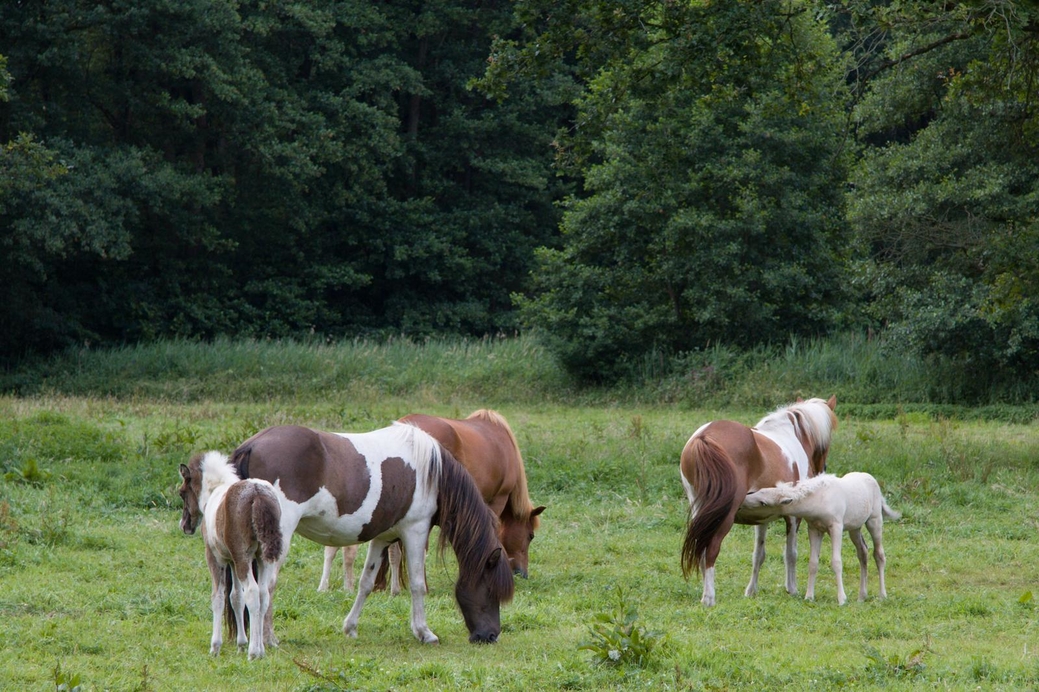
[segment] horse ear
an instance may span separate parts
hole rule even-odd
[[[837,396],[833,395],[826,401],[827,405],[831,410],[835,410],[836,402],[837,402],[836,397]]]
[[[180,464],[179,470],[180,474],[184,480],[190,480],[190,471],[186,465]]]
[[[498,546],[491,554],[487,559],[486,568],[491,569],[495,568],[498,564],[501,558],[502,548]]]
[[[537,507],[531,511],[530,516],[533,517],[540,515],[546,508],[545,506],[539,506]]]

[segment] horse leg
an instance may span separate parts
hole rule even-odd
[[[322,572],[318,588],[319,592],[328,591],[330,574],[333,562],[336,554],[339,548],[335,546],[326,546],[324,549],[324,556]],[[344,552],[344,561],[346,556]]]
[[[767,523],[762,523],[754,526],[755,536],[755,546],[752,555],[752,573],[750,581],[745,591],[745,596],[752,597],[756,595],[758,591],[758,582],[759,572],[766,556],[765,541],[767,530]]]
[[[796,578],[797,556],[797,536],[800,519],[792,517],[785,517],[786,529],[786,540],[784,552],[784,561],[786,569],[786,589],[788,594],[797,596],[798,592]]]
[[[211,597],[212,621],[212,631],[210,655],[218,655],[222,646],[223,613],[226,599],[225,567],[219,565],[215,557],[207,546],[206,551],[206,560],[210,571],[212,584]]]
[[[237,639],[236,643],[239,651],[243,650],[248,644],[244,623],[245,586],[248,579],[252,578],[251,565],[247,562],[243,565],[236,562],[230,566],[232,580],[230,600],[235,619],[237,630]]]
[[[250,618],[250,629],[247,642],[248,646],[248,656],[250,660],[264,657],[263,628],[264,611],[262,613],[262,605],[265,600],[260,595],[260,587],[253,573],[250,560],[244,566],[244,578],[239,575],[236,586],[241,588],[244,604],[248,610]],[[240,618],[238,639],[240,648],[246,637],[244,630],[244,623]],[[257,560],[257,571],[263,569],[262,560]]]
[[[358,546],[353,545],[349,546],[344,546],[342,550],[344,577],[343,585],[345,591],[353,591],[354,585],[354,575],[353,568],[358,551]]]
[[[390,590],[391,596],[395,596],[399,594],[401,590],[400,567],[401,569],[402,551],[399,543],[395,542],[390,544],[389,548],[390,582]]]
[[[814,591],[816,579],[818,571],[822,539],[822,533],[809,525],[810,557],[808,579],[805,597],[806,600],[814,600]]]
[[[849,529],[849,535],[855,547],[860,567],[860,578],[859,601],[865,601],[867,594],[868,550],[860,529]]]
[[[377,538],[369,543],[366,559],[354,603],[343,623],[343,631],[346,636],[356,638],[359,617],[365,601],[373,590],[376,576],[382,562],[382,554],[387,546],[387,541]]]
[[[425,572],[424,568],[428,537],[428,533],[417,529],[412,528],[402,534],[401,541],[407,562],[411,567],[409,575],[409,584],[412,602],[411,625],[413,633],[420,642],[433,644],[438,643],[440,639],[428,628],[424,607],[424,598],[426,593]]]
[[[882,516],[875,519],[871,519],[867,521],[866,525],[873,542],[873,552],[878,571],[879,579],[879,598],[886,598],[885,572],[886,558],[883,548],[882,541]]]
[[[843,584],[843,567],[841,555],[841,549],[843,530],[843,525],[836,523],[830,526],[829,531],[832,546],[831,567],[833,571],[837,582],[838,604],[843,606],[846,602],[846,596]]]
[[[724,538],[732,528],[736,512],[740,508],[738,504],[723,521],[712,538],[705,553],[701,566],[704,577],[704,588],[701,603],[708,607],[716,604],[715,585],[715,564],[720,551],[720,546]]]

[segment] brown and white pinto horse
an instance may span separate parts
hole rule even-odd
[[[505,418],[493,410],[481,409],[471,413],[464,421],[421,414],[410,414],[401,418],[400,422],[415,426],[429,433],[460,462],[472,476],[485,501],[500,521],[500,537],[514,574],[527,578],[529,568],[529,547],[539,527],[539,517],[545,506],[534,507],[529,496],[524,464],[515,435]],[[344,588],[352,590],[353,578],[352,569],[357,550],[343,548]],[[327,589],[337,547],[326,547],[322,576],[318,589],[322,591]],[[392,593],[396,594],[400,588],[396,569],[400,559],[394,545],[390,551]]]
[[[228,631],[241,650],[247,643],[249,659],[262,658],[265,653],[263,623],[270,606],[270,583],[282,555],[283,537],[280,528],[281,512],[279,502],[270,483],[258,479],[240,480],[224,454],[212,451],[202,455],[195,455],[187,465],[181,464],[179,469],[183,481],[179,490],[184,506],[180,526],[185,533],[192,535],[202,520],[206,559],[211,575],[212,586],[211,601],[213,624],[210,654],[219,654],[222,645],[221,624],[223,610],[228,609]],[[243,605],[249,610],[250,634],[246,639]]]
[[[454,591],[472,642],[495,642],[500,634],[500,603],[511,600],[515,584],[498,536],[498,522],[464,468],[428,434],[411,425],[397,425],[362,434],[324,432],[297,426],[277,426],[263,430],[241,444],[232,455],[232,463],[242,478],[261,478],[272,483],[282,505],[282,529],[286,537],[296,532],[320,544],[341,546],[371,542],[355,602],[342,626],[346,636],[356,637],[359,617],[389,543],[399,539],[411,565],[424,565],[431,525],[440,525],[440,552],[449,542],[456,555],[460,574]],[[411,579],[411,628],[420,641],[433,644],[439,640],[427,625],[424,607],[425,586],[424,569],[415,569]],[[269,611],[264,632],[271,632]]]
[[[831,436],[837,425],[835,413],[836,396],[827,401],[817,398],[798,402],[777,410],[764,418],[753,428],[728,420],[713,421],[700,427],[687,442],[681,454],[681,477],[690,505],[690,516],[682,551],[682,569],[686,578],[693,571],[702,572],[704,581],[701,603],[710,606],[715,604],[715,564],[722,542],[734,523],[754,524],[756,541],[752,562],[752,575],[744,595],[756,595],[759,571],[765,556],[765,537],[768,525],[758,518],[740,516],[740,507],[747,493],[775,485],[781,481],[792,482],[824,472]],[[796,594],[797,521],[786,517],[787,540],[784,554],[787,592]]]

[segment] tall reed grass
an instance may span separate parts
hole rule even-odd
[[[218,339],[211,342],[175,340],[105,350],[77,349],[0,375],[0,392],[155,399],[183,403],[205,400],[308,401],[399,396],[417,402],[558,403],[596,405],[624,404],[765,409],[802,397],[838,395],[840,402],[858,407],[863,416],[894,417],[899,411],[924,410],[935,416],[964,415],[1030,420],[1038,414],[1039,379],[1034,375],[1011,377],[975,372],[966,367],[910,355],[897,342],[860,333],[848,333],[825,338],[792,340],[783,346],[739,350],[716,344],[672,357],[657,352],[631,363],[625,379],[591,386],[574,381],[534,334],[484,339],[450,338],[329,341],[243,340]]]

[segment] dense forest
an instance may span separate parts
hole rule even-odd
[[[975,372],[1034,376],[1039,370],[1039,8],[1022,0],[922,3],[893,0],[714,2],[707,0],[520,0],[516,1],[222,0],[18,0],[0,3],[0,319],[0,358],[6,364],[69,346],[138,343],[161,338],[482,335],[535,329],[572,374],[593,380],[611,378],[648,353],[679,355],[721,343],[740,348],[853,331],[875,335],[922,356],[955,361]]]

